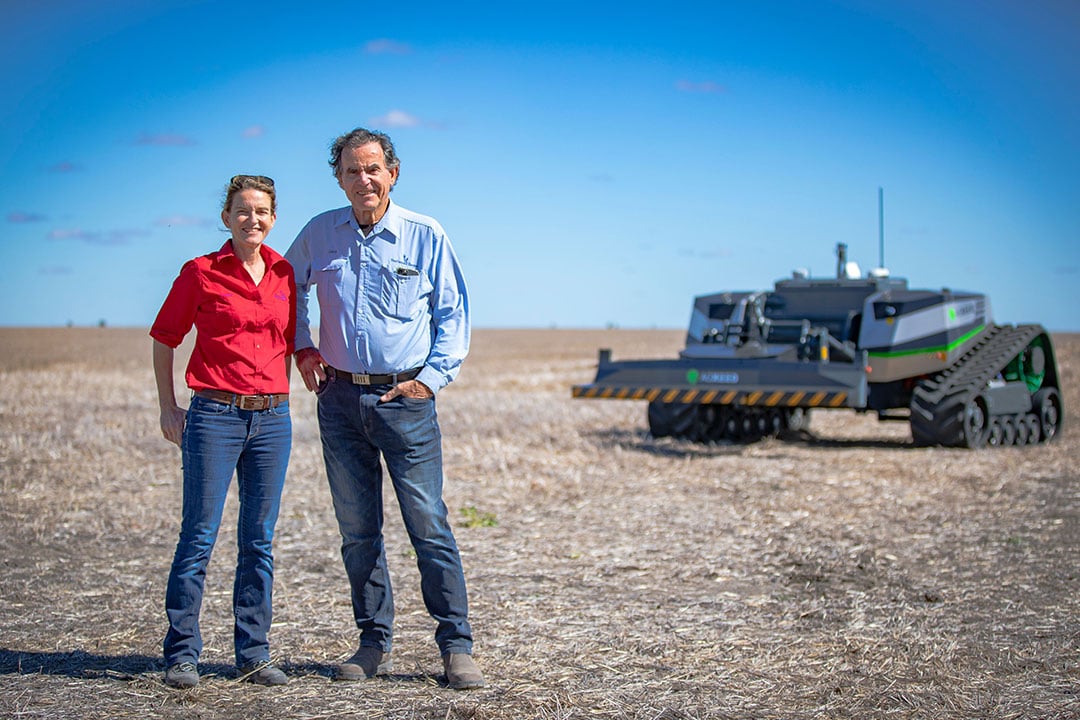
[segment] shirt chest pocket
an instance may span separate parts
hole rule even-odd
[[[341,287],[347,264],[347,259],[342,257],[333,256],[333,257],[315,261],[312,266],[313,270],[313,282],[320,286],[328,286]]]
[[[393,263],[380,269],[380,304],[387,315],[404,320],[414,319],[420,315],[421,301],[425,294],[425,276],[415,267],[399,263]]]
[[[201,322],[197,321],[200,331],[206,331],[210,336],[219,337],[224,337],[233,335],[242,329],[244,321],[239,299],[234,296],[229,298],[216,298],[202,308],[202,315]]]
[[[347,295],[346,286],[348,270],[348,258],[337,256],[332,256],[328,258],[314,258],[310,281],[316,285],[319,301],[325,307],[333,307],[333,298],[342,298]]]

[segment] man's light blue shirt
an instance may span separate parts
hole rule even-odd
[[[470,344],[470,317],[467,292],[459,262],[442,227],[434,219],[399,207],[391,201],[384,215],[365,237],[350,206],[318,214],[302,229],[285,256],[295,270],[297,290],[297,314],[296,351],[314,346],[308,314],[310,286],[315,285],[320,309],[318,350],[327,364],[348,372],[386,374],[423,367],[417,379],[436,393],[456,377]]]

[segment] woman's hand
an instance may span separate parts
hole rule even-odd
[[[160,413],[160,424],[163,436],[168,440],[179,447],[181,443],[182,436],[186,415],[185,411],[174,404],[172,407],[163,408]]]

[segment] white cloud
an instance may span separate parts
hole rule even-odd
[[[364,47],[364,51],[369,54],[385,54],[404,55],[412,53],[412,48],[407,44],[385,38],[372,40],[366,43]]]
[[[168,146],[192,146],[196,144],[194,140],[187,136],[179,134],[163,133],[158,134],[142,134],[135,141],[135,145]]]
[[[70,275],[72,272],[72,268],[67,266],[54,265],[41,267],[37,270],[39,275],[48,276],[55,276]]]
[[[421,125],[421,120],[410,114],[400,110],[392,110],[382,116],[373,118],[369,121],[373,126],[388,128],[397,128],[416,127]]]
[[[46,216],[37,213],[29,212],[15,211],[8,214],[7,218],[8,222],[15,223],[27,223],[40,222],[46,220]]]
[[[212,220],[202,217],[179,215],[172,215],[159,218],[155,221],[155,225],[163,227],[208,227],[214,224]]]
[[[95,245],[111,246],[128,244],[134,238],[148,237],[151,233],[147,230],[135,229],[119,229],[104,233],[93,231],[88,231],[77,228],[61,228],[51,230],[46,237],[52,240],[75,240]]]
[[[63,240],[74,239],[88,241],[93,241],[99,234],[86,231],[76,228],[61,228],[54,229],[49,232],[47,237],[52,240]]]
[[[693,82],[686,80],[679,80],[675,85],[676,89],[681,92],[707,94],[718,94],[727,92],[727,87],[712,81]]]

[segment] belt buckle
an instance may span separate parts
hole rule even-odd
[[[262,396],[242,396],[238,405],[241,410],[259,410],[264,409],[266,398]]]
[[[351,373],[352,383],[359,385],[371,385],[371,380],[370,375],[361,373]]]

